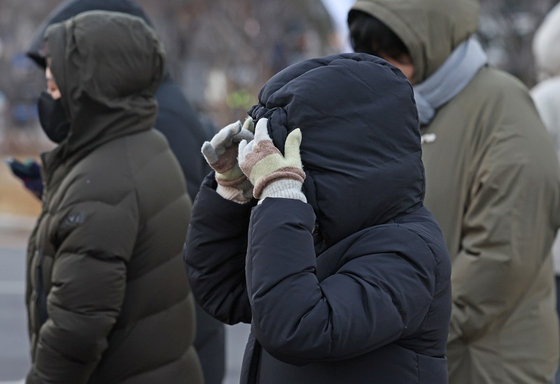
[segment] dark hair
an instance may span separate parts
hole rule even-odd
[[[377,56],[385,56],[397,60],[404,54],[409,55],[409,51],[401,39],[390,29],[382,22],[376,18],[364,12],[357,10],[351,10],[348,15],[348,22],[350,33],[351,44],[355,52],[371,54]]]

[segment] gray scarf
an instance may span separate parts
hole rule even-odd
[[[478,41],[471,37],[456,47],[456,48],[442,65],[427,79],[421,83],[414,86],[415,98],[419,114],[419,118],[421,125],[426,125],[430,123],[434,117],[437,109],[452,99],[465,88],[483,66],[487,65],[487,57],[482,47]]]

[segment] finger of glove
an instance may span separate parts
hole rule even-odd
[[[215,150],[214,146],[209,142],[207,141],[203,143],[201,150],[201,151],[206,160],[210,165],[215,163],[218,161],[219,157]]]
[[[285,157],[290,166],[302,167],[301,161],[300,150],[300,146],[302,138],[301,130],[298,128],[291,132],[286,139],[285,146]]]
[[[259,143],[259,142],[267,140],[272,141],[268,133],[268,119],[264,118],[261,118],[257,123],[255,131],[255,142]]]
[[[40,178],[41,176],[41,166],[35,160],[31,159],[27,159],[25,163],[28,167],[31,175],[32,177],[36,177]]]
[[[242,128],[241,122],[238,121],[223,128],[212,138],[210,142],[214,148],[217,155],[220,156],[225,150],[225,148],[231,145],[233,141],[234,136],[240,132]]]
[[[238,150],[238,163],[240,164],[244,162],[247,154],[251,152],[253,148],[253,145],[254,141],[248,142],[247,140],[243,140],[239,143]]]
[[[250,117],[248,117],[245,121],[243,125],[243,129],[245,129],[253,133],[255,132],[254,120]]]
[[[248,142],[252,141],[254,138],[254,134],[250,131],[246,129],[242,129],[240,132],[233,137],[233,141],[234,143],[238,143],[243,140],[245,140]]]

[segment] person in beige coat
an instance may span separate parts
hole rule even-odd
[[[557,366],[559,345],[551,248],[555,234],[560,224],[560,170],[550,138],[540,119],[526,87],[510,75],[488,66],[485,53],[473,36],[478,28],[478,0],[358,0],[349,13],[348,18],[354,50],[382,57],[401,69],[413,85],[421,124],[426,182],[425,204],[441,225],[452,261],[452,281],[453,303],[447,354],[450,384],[551,383]]]

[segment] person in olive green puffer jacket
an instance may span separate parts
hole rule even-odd
[[[453,303],[447,352],[450,384],[523,384],[551,382],[558,362],[558,328],[555,310],[554,278],[550,249],[560,222],[560,172],[554,149],[525,86],[512,76],[488,66],[485,53],[473,37],[478,27],[478,0],[358,0],[349,13],[348,21],[355,50],[380,56],[401,69],[414,86],[424,143],[422,149],[426,175],[426,206],[434,215],[443,231],[452,262]]]
[[[140,18],[119,13],[92,11],[50,26],[45,33],[49,69],[47,73],[50,97],[44,93],[39,104],[40,119],[45,132],[59,143],[55,149],[42,155],[44,184],[43,209],[29,242],[27,266],[27,301],[31,342],[32,364],[26,383],[88,384],[129,384],[152,383],[199,384],[203,382],[199,361],[193,346],[195,324],[193,300],[181,258],[181,251],[189,222],[191,203],[180,168],[164,137],[153,129],[157,108],[154,94],[164,74],[164,52],[155,32]]]

